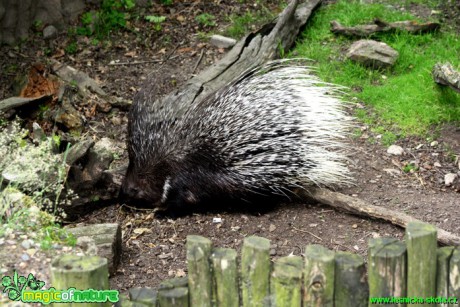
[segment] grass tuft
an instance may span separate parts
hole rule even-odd
[[[460,49],[459,37],[455,33],[444,31],[426,34],[413,34],[401,32],[375,34],[370,38],[385,42],[400,53],[394,68],[377,71],[366,68],[345,58],[346,51],[355,40],[343,36],[331,34],[329,21],[336,20],[346,26],[353,26],[372,22],[376,17],[386,21],[418,20],[411,15],[380,4],[361,4],[356,1],[339,1],[335,4],[323,7],[314,15],[303,36],[303,41],[296,46],[296,57],[305,57],[314,60],[318,69],[318,74],[324,81],[340,84],[350,88],[351,94],[372,107],[378,116],[379,125],[384,125],[387,131],[398,130],[398,135],[425,135],[433,126],[446,122],[460,121],[460,95],[449,89],[444,89],[435,84],[430,73],[435,63],[450,61],[456,68],[460,63],[458,56]],[[374,124],[376,120],[361,110],[357,117]],[[386,141],[390,142],[395,139],[390,132]]]

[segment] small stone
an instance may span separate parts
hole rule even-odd
[[[431,145],[429,146],[434,147],[438,146],[439,143],[436,141],[434,141],[429,144]]]
[[[33,244],[34,243],[30,240],[27,239],[23,241],[22,240],[21,245],[22,247],[27,250],[27,249],[31,248],[31,247]]]
[[[22,254],[21,256],[21,260],[24,261],[26,261],[30,260],[30,256],[27,254]]]
[[[115,116],[111,118],[111,121],[113,125],[118,126],[122,124],[122,121],[120,117],[119,116]]]
[[[439,168],[443,166],[438,162],[434,162],[433,166],[434,164],[434,166]]]
[[[451,186],[457,178],[458,177],[457,174],[451,173],[449,173],[444,176],[444,180],[445,186]]]
[[[53,25],[49,25],[43,29],[43,35],[44,39],[51,39],[56,37],[58,33],[58,31]]]
[[[392,145],[387,149],[387,153],[389,154],[396,155],[402,155],[404,153],[404,149],[400,146],[396,145]]]
[[[275,249],[270,249],[269,254],[271,256],[275,256],[277,253]]]
[[[236,40],[231,38],[226,37],[219,35],[212,35],[210,39],[210,43],[218,48],[229,48],[233,47],[236,43]]]
[[[392,66],[395,62],[399,55],[399,53],[388,45],[382,42],[378,42],[373,40],[366,40],[365,39],[354,42],[349,49],[346,56],[352,60],[360,63],[366,66],[373,68],[382,68]]]
[[[172,253],[168,253],[164,254],[164,253],[158,256],[161,260],[162,259],[172,258],[173,254],[172,256]]]
[[[273,232],[276,228],[277,227],[273,224],[270,224],[269,229],[270,232]]]

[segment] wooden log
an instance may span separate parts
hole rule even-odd
[[[451,257],[449,267],[450,271],[449,280],[449,297],[455,297],[458,299],[457,300],[456,304],[451,303],[451,306],[460,306],[460,247],[456,247]]]
[[[238,281],[237,258],[237,254],[234,249],[224,248],[214,248],[211,257],[213,277],[213,291],[216,305],[222,307],[239,307],[239,292]]]
[[[334,298],[335,263],[335,253],[320,245],[308,245],[305,250],[304,286],[303,307],[309,307],[320,306],[331,307],[333,306]]]
[[[441,85],[448,86],[455,91],[460,93],[460,72],[459,72],[453,68],[452,64],[448,63],[442,64],[438,63],[433,67],[432,74],[435,82]]]
[[[316,201],[347,212],[353,214],[368,217],[381,219],[405,228],[409,222],[423,222],[411,216],[401,212],[390,210],[388,208],[372,205],[363,200],[340,193],[325,189],[317,188],[313,188],[306,191],[297,191],[301,196],[312,199]],[[460,237],[438,228],[438,241],[444,245],[460,245]]]
[[[212,305],[212,292],[211,283],[212,281],[210,263],[209,259],[211,255],[212,243],[210,240],[204,237],[195,235],[189,235],[187,238],[186,248],[187,248],[188,280],[188,288],[190,292],[190,306],[200,306],[207,307]]]
[[[302,282],[303,260],[300,256],[288,256],[280,258],[275,261],[273,271],[271,275],[270,284],[272,305],[279,307],[285,306],[288,307],[300,307],[302,303]]]
[[[368,288],[365,276],[366,274],[364,261],[360,256],[347,252],[336,252],[335,261],[334,305],[344,307],[363,307],[368,306]]]
[[[436,275],[437,253],[437,245],[436,236],[437,232],[435,226],[426,223],[412,222],[407,225],[405,240],[407,248],[407,259],[408,263],[407,282],[407,295],[410,297],[418,297],[423,298],[437,295],[436,294]],[[416,301],[415,306],[423,306],[423,303],[417,302]]]
[[[368,265],[369,294],[370,298],[387,297],[405,297],[407,293],[406,284],[406,248],[405,244],[393,238],[374,238],[369,240]],[[393,304],[387,304],[387,306],[406,306],[402,303],[395,303]],[[369,306],[380,306],[381,304],[373,304],[369,303]]]
[[[242,250],[241,263],[241,276],[242,298],[242,305],[248,307],[265,306],[269,305],[269,287],[270,265],[270,259],[269,255],[270,241],[265,238],[252,236],[244,239]]]
[[[188,288],[182,287],[178,287],[172,289],[166,290],[162,290],[158,292],[158,301],[159,307],[170,307],[174,306],[187,307],[189,306],[189,292]],[[199,305],[190,305],[193,306],[201,306]]]
[[[436,285],[436,297],[449,297],[449,278],[450,270],[449,272],[450,260],[454,250],[454,247],[442,247],[437,250],[437,262]],[[436,306],[448,307],[450,305],[447,303],[440,303]]]
[[[379,19],[375,19],[373,24],[359,25],[351,27],[346,27],[342,25],[337,21],[331,21],[331,32],[348,36],[361,37],[368,37],[378,32],[393,32],[397,30],[410,32],[411,33],[419,33],[434,32],[440,28],[440,24],[431,22],[425,23],[419,23],[415,21],[409,21],[387,22]]]
[[[51,283],[55,289],[62,289],[75,288],[73,295],[73,299],[82,303],[59,303],[59,306],[73,306],[77,305],[82,306],[109,306],[118,301],[118,293],[115,297],[111,295],[105,297],[106,301],[97,303],[84,303],[88,299],[81,290],[91,289],[94,290],[108,290],[109,288],[107,259],[97,256],[78,256],[77,255],[63,255],[53,260],[51,264]]]

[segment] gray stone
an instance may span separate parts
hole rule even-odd
[[[108,268],[111,275],[115,274],[120,259],[122,246],[121,229],[119,224],[114,223],[112,224],[96,224],[72,228],[67,228],[67,230],[73,234],[77,239],[84,236],[89,237],[95,242],[98,256],[104,257],[108,259]]]
[[[444,176],[444,182],[446,186],[451,186],[457,178],[458,177],[457,174],[451,173],[449,173]]]
[[[25,241],[24,239],[21,243],[21,245],[24,249],[28,249],[31,248],[31,247],[33,243],[31,240],[27,239]]]
[[[398,52],[386,44],[382,42],[378,42],[373,40],[360,40],[353,43],[349,49],[347,53],[347,57],[354,61],[358,62],[368,67],[375,68],[385,68],[393,65],[399,56]]]
[[[43,29],[43,35],[44,39],[51,39],[57,37],[58,32],[57,28],[52,25],[49,25]]]
[[[67,21],[72,21],[74,20],[85,11],[85,4],[83,0],[63,0],[61,1],[62,7],[62,13],[64,17]]]
[[[219,35],[212,35],[210,41],[210,43],[218,48],[229,48],[233,47],[236,43],[236,40],[231,38],[226,37]]]
[[[392,145],[387,149],[387,153],[393,155],[402,155],[404,153],[404,149],[400,146],[396,145]]]

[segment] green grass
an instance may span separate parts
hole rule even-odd
[[[313,17],[296,49],[296,57],[305,57],[314,60],[317,67],[318,74],[323,80],[349,87],[351,95],[357,97],[366,104],[372,106],[376,114],[371,116],[362,110],[358,111],[357,117],[375,126],[384,126],[386,131],[398,131],[397,135],[424,135],[434,126],[443,122],[460,121],[460,95],[449,89],[442,89],[433,82],[431,71],[435,63],[449,61],[457,68],[459,64],[460,44],[459,38],[455,33],[445,32],[418,35],[402,32],[378,34],[370,38],[385,42],[400,53],[394,68],[377,71],[368,69],[345,58],[344,54],[354,40],[341,36],[336,36],[330,32],[330,20],[336,20],[346,26],[352,26],[369,23],[376,17],[386,21],[414,20],[414,16],[389,9],[382,5],[360,4],[354,1],[339,1],[336,4],[321,8]],[[386,137],[386,142],[393,142],[396,138],[390,132]]]
[[[255,13],[249,11],[243,14],[231,14],[228,18],[230,25],[225,31],[224,35],[232,37],[237,39],[241,38],[246,34],[258,28],[265,23],[267,23],[272,20],[276,17],[276,13],[271,11],[265,5],[262,1],[258,1],[259,11]],[[280,8],[284,6],[284,1],[280,1]]]

